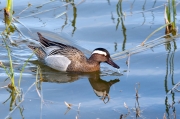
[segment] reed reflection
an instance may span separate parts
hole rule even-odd
[[[132,15],[133,13],[133,7],[136,0],[135,0],[131,3],[130,12]]]
[[[76,23],[77,13],[77,9],[74,3],[72,3],[73,9],[73,15],[72,26],[73,28],[72,35],[72,37],[76,29]]]
[[[155,17],[153,9],[151,12],[152,18],[152,25],[154,23]],[[155,8],[156,2],[156,0],[155,0],[153,4],[152,8]]]
[[[72,32],[72,36],[73,36],[76,29],[76,25],[77,11],[76,5],[74,1],[75,0],[66,0],[62,2],[70,3],[70,1],[72,6],[73,12],[73,21],[72,19],[71,24],[73,28]],[[63,26],[62,24],[62,28],[61,26],[62,30],[63,30],[63,29],[68,23],[67,24],[68,16],[69,15],[65,14],[65,21]],[[66,10],[68,10],[68,6],[66,6]]]
[[[142,12],[142,17],[144,18],[144,22],[143,20],[142,24],[143,26],[146,21],[146,18],[144,12]],[[147,0],[145,0],[143,6],[142,5],[142,10],[145,11],[146,1]]]
[[[127,36],[126,33],[126,28],[124,24],[124,18],[123,20],[124,16],[124,15],[122,11],[122,0],[119,0],[116,6],[117,10],[117,14],[118,16],[117,21],[116,30],[118,30],[119,24],[121,22],[122,29],[124,38],[122,47],[122,51],[126,50],[125,49],[126,41],[127,38],[125,37]]]
[[[176,109],[175,104],[179,102],[176,102],[175,99],[176,99],[175,97],[176,91],[180,92],[179,91],[177,88],[180,86],[180,82],[176,83],[174,80],[174,58],[177,47],[175,40],[171,41],[173,42],[168,42],[165,46],[165,47],[168,52],[166,60],[166,73],[164,83],[165,91],[167,95],[165,99],[165,104],[166,110],[165,108],[166,113],[164,114],[164,118],[176,118]],[[177,34],[176,23],[176,18],[175,20],[176,12],[176,7],[175,2],[176,1],[172,0],[172,2],[168,1],[168,5],[166,6],[165,7],[165,22],[166,24],[170,23],[165,29],[165,34],[168,35],[164,38],[170,38],[171,36],[175,36]],[[169,79],[170,76],[171,88],[168,87],[170,83],[168,83]],[[171,102],[169,102],[169,97],[171,100]],[[172,10],[170,9],[171,7],[173,8]],[[171,16],[173,16],[172,20],[171,17]],[[171,96],[171,97],[169,96],[170,94]],[[172,115],[174,116],[171,116]]]
[[[110,0],[107,0],[109,6],[110,4],[111,6]]]
[[[166,98],[165,97],[165,102],[166,110],[165,108],[166,114],[164,115],[165,117],[167,113],[167,118],[171,118],[171,114],[172,115],[174,116],[172,117],[176,117],[176,111],[175,104],[179,102],[176,102],[175,99],[175,89],[176,89],[178,85],[174,82],[174,58],[175,52],[177,48],[176,43],[174,40],[173,42],[167,43],[166,48],[168,51],[167,57],[166,60],[166,73],[164,83],[165,87],[165,91],[167,95]],[[168,84],[168,80],[170,76],[171,86],[172,87],[174,88],[169,89],[168,86],[169,82]],[[171,94],[171,97],[172,102],[169,102],[170,98],[169,100],[170,97],[168,95]],[[171,113],[172,111],[172,114]]]

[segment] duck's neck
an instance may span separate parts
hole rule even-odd
[[[87,59],[87,61],[84,68],[86,68],[84,69],[88,71],[87,72],[99,71],[100,69],[100,62],[95,61],[91,59]]]
[[[100,69],[100,62],[98,62],[95,55],[91,55],[89,59],[86,60],[85,67],[84,67],[87,72],[92,72],[101,70]]]

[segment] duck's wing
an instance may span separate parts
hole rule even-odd
[[[40,45],[45,48],[46,47],[55,46],[62,47],[66,47],[66,45],[64,44],[53,41],[51,41],[45,38],[38,32],[37,33],[40,41]]]
[[[81,61],[86,59],[85,55],[79,50],[73,47],[63,47],[65,48],[56,49],[51,51],[48,55],[49,56],[57,55],[61,55],[66,57],[72,61]]]
[[[76,48],[72,46],[63,44],[58,42],[52,41],[49,40],[45,38],[38,32],[37,33],[38,35],[40,40],[40,44],[43,48],[48,49],[47,55],[49,56],[62,55],[66,57],[72,61],[81,61],[86,59],[85,55],[79,50]]]
[[[58,33],[58,34],[50,32],[42,31],[44,32],[39,32],[43,35],[42,36],[52,41],[55,41],[59,43],[72,46],[77,48],[82,51],[85,55],[85,56],[89,57],[90,56],[92,51],[88,50],[81,45],[80,42],[82,42],[78,40],[71,37],[70,34],[68,34],[64,32]],[[37,39],[37,37],[39,38],[37,35],[36,39]],[[37,32],[35,33],[37,34]]]

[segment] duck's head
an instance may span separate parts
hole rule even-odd
[[[91,57],[89,58],[99,62],[105,62],[114,67],[118,69],[121,68],[115,63],[114,63],[110,56],[109,52],[105,49],[103,48],[96,48],[92,53]]]

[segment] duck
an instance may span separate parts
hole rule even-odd
[[[110,56],[110,53],[104,48],[97,48],[93,50],[90,57],[88,58],[86,57],[84,53],[75,47],[58,42],[53,41],[49,40],[41,35],[41,33],[37,32],[39,39],[39,43],[38,45],[34,45],[30,44],[28,46],[35,54],[37,56],[38,60],[42,62],[46,65],[54,69],[59,71],[72,72],[91,72],[100,71],[100,63],[103,62],[104,62],[110,65],[115,68],[119,69],[120,67],[114,62]]]

